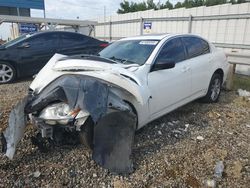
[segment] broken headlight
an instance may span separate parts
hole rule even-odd
[[[44,120],[46,124],[53,125],[59,124],[63,125],[67,125],[71,119],[72,120],[77,115],[80,110],[74,110],[70,109],[69,105],[65,103],[57,103],[49,106],[42,110],[42,111],[38,117]]]

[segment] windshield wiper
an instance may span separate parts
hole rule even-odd
[[[114,56],[107,58],[115,61],[119,61],[121,63],[126,64],[126,62],[130,62],[130,63],[134,64],[136,63],[132,61],[127,59],[118,58]]]

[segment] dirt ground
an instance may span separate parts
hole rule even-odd
[[[12,162],[2,155],[0,155],[0,187],[113,187],[117,188],[144,187],[230,187],[249,187],[250,179],[250,99],[237,96],[236,91],[228,92],[223,91],[220,100],[217,104],[203,104],[195,101],[171,113],[160,118],[146,126],[137,132],[133,152],[133,157],[135,169],[134,173],[124,177],[111,174],[97,165],[91,158],[91,152],[82,146],[65,146],[57,147],[45,153],[41,153],[36,147],[32,145],[30,139],[34,134],[34,130],[31,125],[28,127],[24,137],[18,147],[17,154]],[[8,85],[0,85],[0,133],[7,125],[8,115],[12,107],[22,98],[26,95],[30,81],[25,81]],[[224,169],[221,177],[214,177],[215,166],[218,161],[223,161]]]

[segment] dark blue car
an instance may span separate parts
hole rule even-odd
[[[108,43],[103,41],[98,40],[94,38],[77,33],[62,31],[48,31],[44,32],[41,32],[30,35],[30,34],[20,36],[20,37],[4,44],[0,46],[0,83],[8,83],[13,81],[18,78],[31,76],[39,72],[52,56],[56,53],[67,55],[86,54],[96,54],[108,45]]]

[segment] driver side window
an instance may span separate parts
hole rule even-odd
[[[166,43],[161,50],[156,60],[156,63],[160,63],[166,62],[166,63],[170,62],[174,62],[177,63],[182,61],[185,60],[185,50],[183,45],[180,39],[178,38],[174,38]]]

